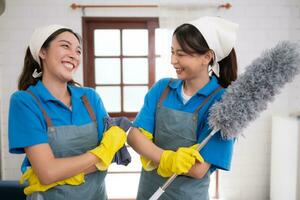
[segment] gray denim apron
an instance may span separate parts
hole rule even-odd
[[[157,106],[156,115],[156,126],[155,130],[154,143],[161,148],[175,151],[180,147],[188,147],[197,143],[197,130],[198,112],[208,101],[213,95],[221,89],[221,87],[218,88],[207,97],[202,104],[198,106],[196,110],[192,113],[185,112],[172,109],[162,106],[162,103],[169,91],[169,87],[168,85],[161,96]],[[166,190],[159,199],[162,200],[208,200],[209,196],[208,192],[210,179],[210,174],[209,172],[200,180],[185,176],[178,176]],[[144,171],[142,168],[138,191],[137,200],[148,200],[157,189],[165,183],[168,178],[164,178],[158,175],[156,170],[150,171]]]
[[[47,123],[48,131],[49,144],[56,158],[68,157],[73,156],[79,155],[88,151],[98,146],[98,138],[97,123],[96,119],[95,114],[86,96],[82,96],[81,98],[93,122],[85,125],[78,126],[72,125],[64,126],[60,126],[54,127],[52,122],[46,112],[43,108],[38,98],[30,91],[28,91],[37,101],[39,106],[42,111]],[[85,181],[83,184],[76,186],[67,185],[57,186],[48,190],[44,192],[36,192],[32,194],[27,196],[27,200],[106,200],[107,198],[104,179],[107,172],[96,171],[96,172],[86,175],[85,176]]]

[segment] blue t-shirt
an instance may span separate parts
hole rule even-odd
[[[185,112],[193,113],[202,102],[216,89],[220,86],[216,77],[214,75],[209,82],[201,89],[185,104],[183,102],[181,93],[183,81],[181,80],[175,80],[170,83],[170,78],[161,79],[152,87],[146,95],[144,101],[144,105],[134,121],[134,126],[142,128],[153,134],[155,130],[156,107],[161,95],[169,83],[170,89],[168,94],[162,103],[165,107]],[[226,170],[230,170],[231,159],[232,157],[234,140],[222,140],[220,132],[217,132],[202,149],[200,153],[203,157],[205,161],[211,164],[211,172],[218,168]],[[197,139],[199,144],[210,132],[208,124],[208,114],[209,109],[216,101],[220,100],[225,90],[223,89],[215,94],[200,110],[198,114]]]
[[[40,101],[43,107],[52,121],[54,126],[75,125],[84,125],[92,122],[92,120],[88,113],[88,112],[81,99],[81,96],[86,95],[96,115],[99,140],[101,140],[104,129],[104,125],[103,118],[108,115],[105,109],[102,101],[99,95],[98,95],[93,88],[79,87],[68,85],[68,90],[71,95],[72,109],[69,108],[64,104],[53,96],[43,84],[40,80],[36,85],[30,86],[28,89],[34,93]],[[9,149],[10,153],[24,153],[24,148],[30,146],[44,143],[48,143],[47,128],[46,121],[39,106],[38,105],[36,99],[26,92],[24,91],[17,91],[12,95],[10,100],[8,132],[9,138]]]

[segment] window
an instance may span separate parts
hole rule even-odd
[[[155,30],[158,26],[158,22],[157,18],[83,18],[83,27],[84,51],[86,52],[84,55],[84,85],[93,87],[100,93],[105,106],[111,116],[126,116],[133,119],[142,106],[144,97],[148,90],[155,81]]]

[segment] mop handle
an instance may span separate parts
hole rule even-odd
[[[178,175],[177,174],[173,174],[164,184],[163,186],[158,188],[158,190],[148,199],[151,200],[157,200],[164,192],[167,188],[174,180]],[[199,144],[198,145],[196,149],[196,150],[200,151],[207,143],[209,140],[218,130],[212,130],[206,138]]]

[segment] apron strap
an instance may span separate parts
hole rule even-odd
[[[92,121],[96,122],[96,116],[93,109],[92,108],[92,107],[86,95],[85,95],[81,97],[82,100],[92,120]]]
[[[167,85],[167,86],[160,97],[158,104],[159,105],[161,105],[163,101],[166,97],[170,90],[169,84],[173,82],[174,80],[175,79],[170,79],[170,80]]]
[[[32,96],[37,102],[38,105],[41,110],[46,121],[47,125],[48,128],[53,127],[53,125],[52,121],[46,112],[42,105],[40,101],[32,91],[28,90],[25,91]]]
[[[32,91],[28,90],[25,91],[32,96],[37,102],[38,105],[41,110],[44,117],[46,121],[48,129],[50,128],[50,131],[52,126],[53,128],[53,124],[51,118],[50,118],[45,110],[42,105],[40,101]],[[82,100],[92,120],[92,121],[96,122],[96,117],[94,112],[87,97],[85,95],[81,97]]]
[[[222,86],[220,86],[212,92],[204,101],[200,104],[194,112],[194,117],[192,118],[196,118],[193,120],[197,119],[196,117],[200,109],[211,99],[214,95],[215,94],[222,89]]]

